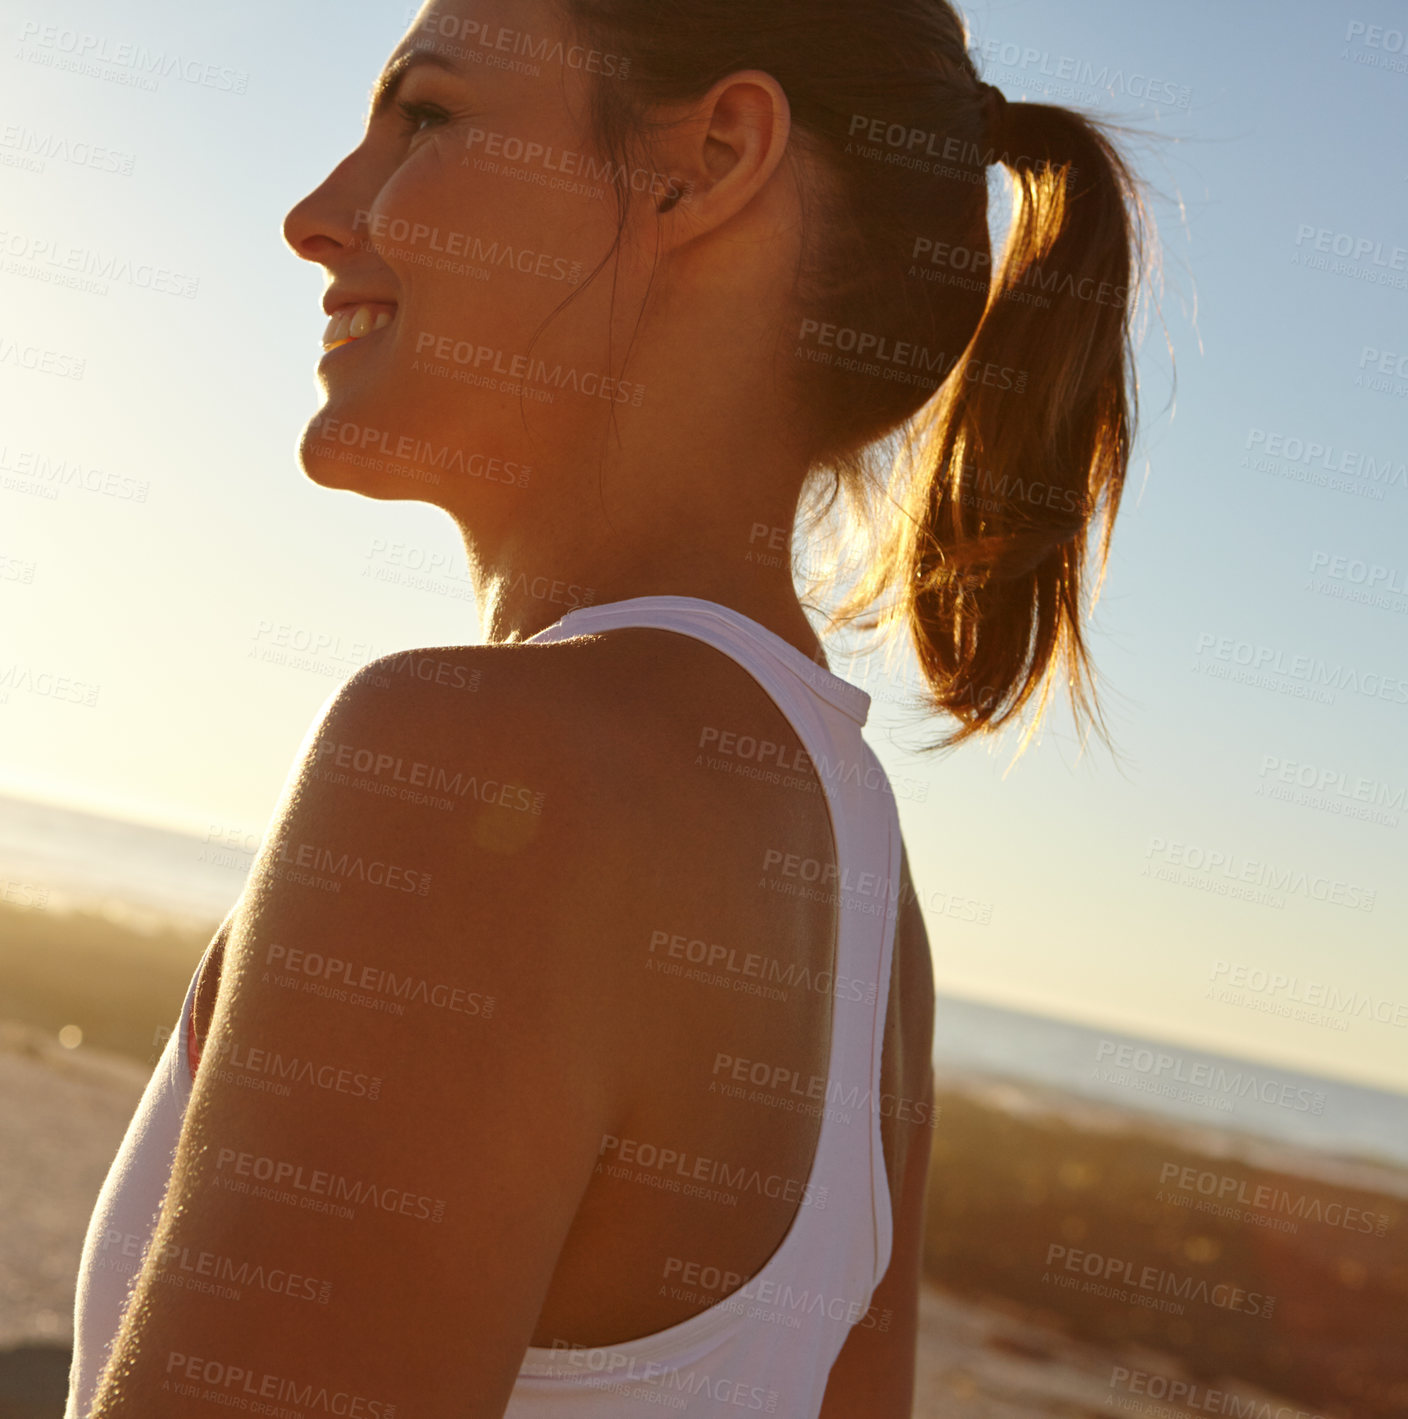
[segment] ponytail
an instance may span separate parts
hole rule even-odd
[[[1064,656],[1073,707],[1100,723],[1082,625],[1087,584],[1087,531],[1098,506],[1103,514],[1095,598],[1103,579],[1138,415],[1130,324],[1142,260],[1144,208],[1135,179],[1108,138],[1079,113],[1057,106],[1010,102],[1000,107],[997,158],[1011,171],[1013,222],[976,333],[933,399],[909,421],[899,461],[901,516],[832,620],[853,621],[895,585],[899,593],[880,622],[905,621],[933,709],[957,718],[960,727],[929,748],[949,748],[977,733],[997,731],[1041,692],[1023,748],[1045,713],[1053,673]]]

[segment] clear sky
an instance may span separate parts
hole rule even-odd
[[[1005,777],[1014,741],[929,761],[911,752],[923,733],[891,700],[898,687],[874,675],[871,738],[895,779],[914,785],[899,801],[943,990],[1396,1088],[1408,1086],[1408,751],[1408,153],[1408,61],[1401,4],[1049,1],[968,8],[986,74],[1010,96],[1082,103],[1167,136],[1132,151],[1154,188],[1165,261],[1161,308],[1141,347],[1143,425],[1091,644],[1124,772],[1101,749],[1079,759],[1064,715]],[[293,457],[299,431],[316,408],[323,272],[292,257],[278,235],[284,213],[358,140],[368,86],[414,15],[405,5],[65,1],[4,7],[0,96],[0,789],[198,831],[260,832],[309,721],[338,681],[373,653],[480,638],[456,532],[440,511],[317,489]],[[55,274],[108,258],[163,270],[156,290],[123,278],[65,287]],[[118,58],[127,45],[179,58],[206,83],[170,75],[145,91]],[[312,671],[262,660],[261,647],[315,640],[325,647]],[[74,68],[75,36],[87,34],[107,60]],[[1237,899],[1226,886],[1276,880],[1267,900]]]

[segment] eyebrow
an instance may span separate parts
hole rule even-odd
[[[452,61],[431,49],[422,48],[405,51],[390,63],[376,81],[369,95],[370,106],[367,120],[369,124],[392,104],[403,80],[412,69],[420,65],[429,64],[458,75],[462,72]]]

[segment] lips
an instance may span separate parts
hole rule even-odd
[[[323,351],[330,350],[350,341],[362,338],[389,325],[394,318],[398,307],[395,302],[353,300],[336,306],[329,312],[330,318],[322,338]]]

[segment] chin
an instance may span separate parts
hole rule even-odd
[[[332,443],[320,433],[314,420],[305,431],[299,444],[298,459],[306,478],[321,487],[354,493],[379,500],[435,501],[435,484],[416,476],[415,470],[387,461],[372,450],[364,451]]]
[[[414,462],[396,456],[401,450],[370,423],[343,416],[333,401],[311,418],[300,436],[298,459],[307,479],[323,487],[355,493],[380,500],[434,501],[443,476],[435,470],[416,466]]]

